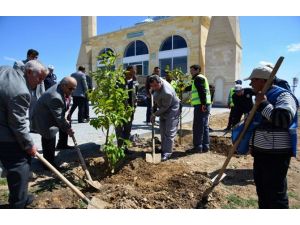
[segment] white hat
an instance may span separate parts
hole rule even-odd
[[[52,65],[48,65],[48,69],[54,70],[54,66]]]
[[[254,69],[253,70],[251,74],[248,78],[244,79],[245,80],[250,80],[254,78],[261,79],[265,79],[267,80],[269,78],[272,71],[273,70],[269,67],[258,67]]]
[[[236,85],[235,86],[235,91],[239,91],[243,89],[242,87],[243,86],[238,84]]]

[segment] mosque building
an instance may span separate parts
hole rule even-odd
[[[102,66],[101,61],[96,57],[104,52],[111,51],[118,55],[116,66],[136,65],[138,78],[142,86],[147,75],[151,74],[155,66],[159,66],[164,77],[164,70],[167,66],[171,69],[179,68],[185,73],[189,73],[189,67],[194,64],[199,64],[203,70],[200,72],[206,75],[210,84],[214,84],[216,90],[214,100],[214,105],[226,105],[229,89],[234,85],[234,81],[240,78],[241,64],[241,43],[239,23],[239,18],[234,16],[230,17],[226,16],[222,17],[192,16],[177,16],[173,17],[163,16],[149,17],[145,20],[136,24],[131,27],[100,35],[97,35],[97,17],[86,16],[81,18],[82,37],[82,41],[76,67],[83,64],[89,71],[93,71]]]

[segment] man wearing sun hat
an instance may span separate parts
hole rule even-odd
[[[250,76],[244,80],[251,80],[250,84],[256,94],[256,102],[259,106],[257,111],[259,115],[258,124],[252,135],[252,141],[250,141],[252,148],[251,154],[254,158],[253,170],[258,200],[259,208],[289,208],[287,192],[287,181],[286,177],[291,157],[296,156],[297,148],[297,114],[298,102],[292,93],[280,87],[273,85],[263,96],[262,91],[267,80],[270,76],[272,69],[268,67],[258,67],[253,70]]]

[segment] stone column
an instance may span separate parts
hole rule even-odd
[[[229,17],[212,17],[211,20],[210,27],[206,44],[205,62],[206,64],[205,73],[208,78],[209,83],[215,85],[216,89],[214,103],[217,105],[226,105],[228,96],[229,90],[234,84],[234,80],[240,79],[241,63],[241,55],[242,50],[241,43],[239,23],[239,17]]]
[[[78,66],[81,65],[85,66],[87,71],[91,71],[92,69],[92,48],[89,44],[89,39],[97,35],[97,17],[95,16],[82,16],[81,19],[81,36],[82,40],[79,55],[77,60],[76,69],[77,71]]]

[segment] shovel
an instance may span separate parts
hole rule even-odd
[[[235,142],[233,146],[230,150],[226,159],[221,169],[220,169],[218,174],[214,180],[212,180],[212,186],[206,189],[202,195],[202,202],[207,202],[208,200],[208,196],[219,183],[221,180],[223,176],[224,179],[224,171],[225,171],[228,164],[229,164],[230,160],[237,148],[244,136],[251,122],[254,117],[256,112],[259,105],[255,103],[255,104],[252,108],[245,122],[245,124],[243,129],[238,138]],[[268,79],[264,86],[263,91],[262,89],[262,94],[265,94],[270,87],[273,83],[273,80],[284,58],[285,57],[280,57],[277,61],[277,62]]]
[[[62,181],[79,197],[88,205],[88,208],[95,208],[99,209],[104,208],[103,205],[100,205],[96,203],[101,202],[101,200],[97,200],[97,198],[93,197],[93,201],[88,198],[77,188],[70,182],[54,167],[41,155],[37,152],[36,155],[37,158],[44,164],[54,173],[58,176],[61,181]]]
[[[161,154],[155,154],[155,140],[154,136],[155,134],[154,125],[155,121],[153,121],[152,124],[152,154],[148,153],[146,155],[146,162],[153,163],[155,163],[156,164],[161,162]],[[155,113],[153,111],[154,105],[154,101],[152,93],[150,93],[151,97],[151,114]]]
[[[88,180],[85,180],[89,185],[95,189],[100,190],[101,186],[101,184],[99,182],[95,181],[93,181],[90,174],[88,170],[85,162],[82,155],[77,143],[77,142],[74,135],[71,136],[71,137],[74,143],[76,151],[80,159],[81,163],[81,165],[86,175],[87,179]]]

